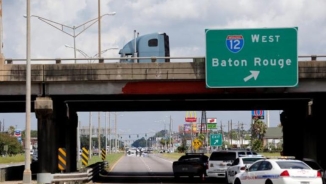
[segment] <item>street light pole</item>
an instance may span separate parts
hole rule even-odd
[[[115,111],[115,152],[117,152],[117,115]]]
[[[98,0],[98,48],[99,58],[101,58],[101,27],[100,12],[101,7],[100,4],[100,0]]]
[[[26,40],[26,61],[27,59],[26,68],[26,118],[25,139],[25,168],[23,174],[23,184],[31,184],[31,171],[30,164],[31,166],[30,149],[30,144],[31,136],[30,123],[31,103],[31,49],[30,51],[31,46],[31,42],[30,37],[31,39],[30,18],[30,0],[27,0],[27,10],[26,8],[27,14],[27,22],[26,20],[27,25],[26,29],[27,33]]]
[[[83,51],[75,47],[69,46],[70,45],[65,45],[65,47],[73,49],[77,51],[81,54],[86,58],[90,58],[89,63],[93,62],[92,61],[92,58],[94,58],[100,54],[98,53],[96,54],[92,57],[91,57]],[[112,47],[101,51],[101,55],[102,54],[110,50],[120,49],[117,47]]]
[[[117,12],[113,12],[111,13],[104,14],[100,16],[99,16],[96,18],[90,20],[78,26],[73,26],[73,27],[56,22],[39,16],[33,15],[26,15],[29,17],[35,17],[49,25],[72,37],[73,37],[74,41],[74,48],[77,48],[76,47],[76,43],[75,42],[76,37],[77,37],[86,30],[98,21],[104,16],[109,15],[115,15],[116,13]],[[73,30],[73,34],[70,33],[64,30],[64,28],[68,28],[72,30]],[[83,29],[77,34],[76,34],[75,30],[82,27]],[[75,56],[76,59],[76,50],[76,49],[75,50],[74,54]],[[89,25],[85,27],[86,24],[91,24]],[[58,27],[56,26],[60,26],[60,28]],[[75,64],[76,62],[76,60],[75,60]]]
[[[107,112],[105,112],[105,151],[107,151],[107,141],[108,137],[107,136]]]
[[[89,159],[91,159],[92,155],[92,112],[89,112]]]

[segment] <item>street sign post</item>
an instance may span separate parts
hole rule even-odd
[[[298,28],[262,28],[260,29],[244,29],[206,30],[206,62],[205,66],[206,74],[206,86],[209,88],[236,88],[279,87],[295,87],[298,83],[298,48],[297,36]]]
[[[220,134],[211,134],[210,137],[210,146],[222,146],[223,141],[222,139],[222,135]]]

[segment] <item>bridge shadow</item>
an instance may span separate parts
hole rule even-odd
[[[108,173],[102,173],[99,178],[98,178],[93,182],[102,183],[214,183],[216,184],[221,183],[225,183],[223,179],[219,180],[215,178],[207,178],[201,179],[200,177],[196,176],[192,178],[186,177],[187,176],[182,176],[178,179],[174,178],[173,173],[169,172],[110,172]]]

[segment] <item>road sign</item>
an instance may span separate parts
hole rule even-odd
[[[222,135],[220,134],[211,134],[210,137],[210,146],[222,146],[223,141],[222,139]]]
[[[217,119],[215,118],[207,118],[207,123],[217,123]]]
[[[196,150],[197,150],[202,146],[202,142],[198,139],[194,139],[192,143],[193,148]]]
[[[82,149],[81,160],[82,158],[82,165],[87,166],[88,166],[89,155],[89,151],[84,147]]]
[[[106,149],[102,149],[101,152],[101,156],[103,162],[106,158]]]
[[[206,30],[206,86],[209,88],[240,88],[244,87],[248,88],[263,87],[295,87],[298,83],[298,73],[297,34],[298,28],[263,28],[261,29],[247,29],[213,30]]]
[[[217,129],[217,123],[207,123],[207,129]]]
[[[252,110],[252,119],[256,118],[259,119],[264,119],[264,110]]]
[[[65,170],[66,170],[66,160],[67,162],[66,157],[66,149],[64,148],[59,148],[58,151],[58,169],[62,171]]]

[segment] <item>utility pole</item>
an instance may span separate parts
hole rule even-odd
[[[228,120],[228,134],[227,132],[228,137],[228,141],[230,141],[230,122]]]
[[[241,148],[240,141],[240,122],[238,120],[238,144]]]
[[[115,152],[117,152],[117,115],[115,111]]]
[[[267,124],[267,128],[271,127],[269,126],[270,124],[270,119],[269,110],[267,110],[266,116]]]
[[[230,135],[231,141],[230,140],[231,145],[231,149],[233,147],[232,144],[232,119],[231,121],[231,135],[230,133],[231,137]]]
[[[241,136],[242,140],[241,143],[241,147],[243,147],[243,139],[244,141],[243,132],[243,125],[245,124],[241,123]]]
[[[100,138],[101,134],[101,130],[100,126],[101,128],[100,121],[100,112],[98,112],[98,148],[99,154],[98,154],[101,159],[101,153],[100,155],[101,151],[101,138],[100,140],[101,136]]]
[[[172,144],[173,146],[172,141],[172,119],[170,114],[170,148],[172,148]],[[171,150],[171,151],[172,151],[173,150]]]
[[[107,153],[107,141],[108,139],[107,134],[108,136],[107,131],[107,112],[105,112],[105,146],[104,147],[106,148],[104,148]]]
[[[112,146],[110,145],[112,145],[111,136],[111,122],[110,124],[111,120],[110,113],[109,111],[109,153],[111,153]]]

